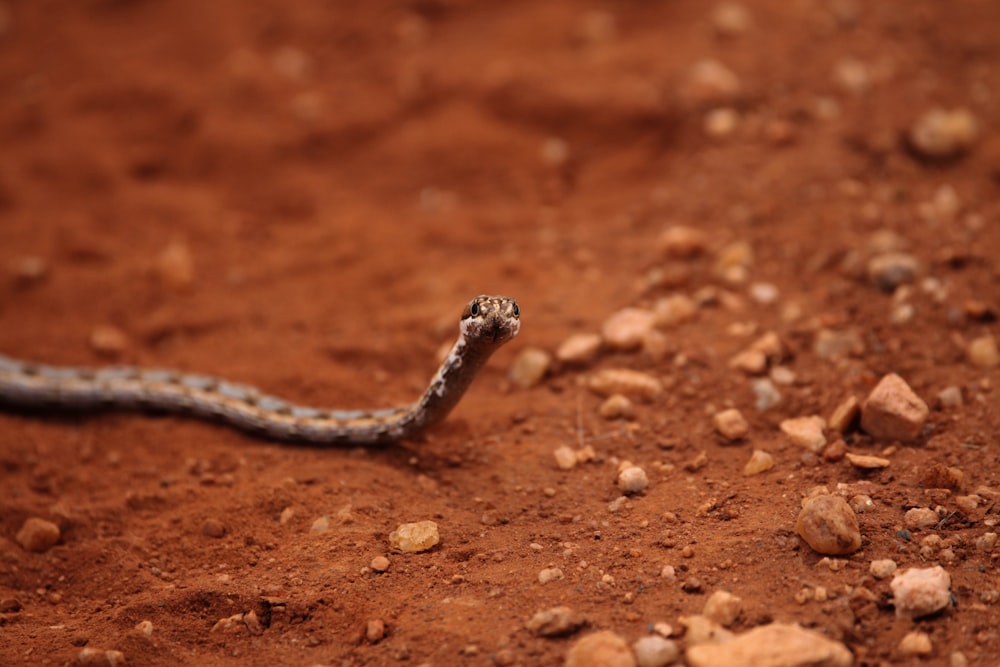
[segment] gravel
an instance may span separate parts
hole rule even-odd
[[[856,516],[849,504],[841,496],[827,495],[819,495],[806,500],[798,516],[795,527],[797,533],[814,551],[826,555],[846,555],[857,551],[861,546],[862,539]]]
[[[931,159],[942,160],[957,157],[971,148],[977,140],[979,134],[978,121],[970,110],[963,108],[949,110],[934,108],[921,115],[910,129],[908,136],[910,146],[920,156]]]
[[[780,429],[793,443],[814,453],[819,453],[825,446],[827,442],[824,432],[826,423],[822,417],[813,415],[783,420],[779,425]]]
[[[548,352],[539,348],[530,347],[521,350],[515,358],[508,372],[508,379],[516,386],[523,389],[533,387],[539,384],[552,366],[552,355]]]
[[[675,642],[657,635],[648,635],[637,640],[631,645],[637,667],[664,667],[676,661],[680,654],[680,650]]]
[[[911,530],[928,528],[937,524],[941,519],[934,510],[924,507],[910,508],[904,515],[904,525]]]
[[[618,634],[608,631],[600,631],[586,636],[577,641],[569,650],[566,656],[565,667],[636,667],[637,663],[626,641]]]
[[[966,356],[970,364],[976,367],[988,369],[997,367],[1000,363],[1000,350],[998,350],[996,339],[991,335],[986,335],[972,340],[968,345],[966,351]]]
[[[622,469],[618,474],[617,483],[619,489],[625,494],[630,495],[640,493],[648,487],[649,481],[647,476],[644,470],[638,466],[630,465]]]
[[[861,426],[863,430],[878,439],[888,440],[911,441],[918,437],[929,414],[929,410],[925,402],[918,397],[901,377],[895,374],[888,374],[882,378],[862,405],[861,412]]]
[[[611,315],[604,323],[601,331],[603,340],[606,346],[614,350],[629,351],[638,349],[649,334],[653,330],[655,318],[653,311],[636,308],[625,308]]]
[[[544,584],[563,579],[564,575],[561,569],[556,567],[542,569],[538,574],[538,579],[539,583]]]
[[[915,257],[907,253],[895,252],[890,252],[877,255],[869,260],[867,267],[867,274],[870,281],[883,292],[893,292],[900,286],[914,281],[919,270],[919,263]]]
[[[749,425],[738,409],[733,408],[721,411],[715,414],[713,418],[713,423],[715,430],[727,440],[733,442],[745,439],[749,434]]]
[[[429,550],[440,542],[437,522],[426,520],[413,523],[400,524],[389,536],[389,542],[392,547],[404,552],[421,552]]]
[[[602,418],[610,420],[619,419],[630,419],[635,417],[635,407],[632,401],[627,397],[621,394],[613,394],[603,401],[598,409],[598,413]]]
[[[595,373],[588,378],[586,384],[591,391],[600,396],[607,397],[614,394],[619,394],[645,400],[651,400],[663,393],[663,385],[658,379],[651,375],[643,372],[629,369],[604,369]]]
[[[599,352],[603,342],[600,335],[591,333],[578,333],[570,336],[559,346],[555,354],[556,359],[562,363],[574,365],[587,365],[595,360]]]
[[[928,568],[910,568],[895,576],[891,584],[893,599],[897,616],[917,619],[937,612],[947,607],[951,601],[950,584],[951,580],[949,575],[940,565]]]
[[[853,656],[846,646],[815,631],[805,629],[796,624],[775,623],[757,627],[745,633],[738,635],[730,641],[720,644],[704,643],[689,647],[686,654],[689,667],[744,667],[748,665],[758,665],[770,667],[795,667],[799,666],[824,667],[850,667],[853,663]]]
[[[877,559],[870,562],[869,571],[875,579],[884,579],[894,574],[897,568],[897,563],[890,559]]]
[[[743,468],[743,475],[750,476],[762,473],[774,467],[774,463],[773,456],[766,451],[754,449],[750,458]]]
[[[46,552],[58,543],[61,535],[59,527],[52,522],[36,517],[25,519],[25,521],[15,537],[16,541],[27,551],[38,553]]]
[[[571,609],[566,606],[558,606],[535,613],[525,624],[527,629],[533,634],[540,637],[560,637],[573,634],[583,626],[583,620],[576,617]]]
[[[742,599],[724,590],[717,590],[710,595],[704,606],[702,614],[706,617],[724,627],[729,627],[736,621],[742,610]]]
[[[901,655],[906,657],[930,655],[933,651],[933,645],[930,637],[927,633],[918,631],[911,631],[902,638],[898,646],[898,650]]]

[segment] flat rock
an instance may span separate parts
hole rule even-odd
[[[749,665],[756,667],[850,667],[853,662],[853,656],[846,646],[823,635],[803,628],[796,624],[773,623],[750,630],[723,644],[701,644],[689,647],[686,656],[690,667],[745,667]]]
[[[909,386],[901,377],[895,374],[887,374],[876,386],[863,404],[861,410],[861,426],[864,431],[876,438],[888,440],[910,441],[918,437],[929,414],[928,406]]]

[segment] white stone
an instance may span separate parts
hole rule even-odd
[[[664,667],[676,661],[680,652],[676,643],[661,636],[655,635],[649,635],[636,640],[632,646],[633,653],[635,657],[637,667]]]
[[[617,480],[617,484],[620,490],[626,494],[636,494],[646,489],[649,483],[648,478],[644,470],[637,466],[628,466],[619,473]]]
[[[901,640],[898,647],[900,654],[907,657],[914,656],[925,656],[930,654],[933,649],[933,645],[930,636],[926,633],[918,631],[911,631],[904,636]]]
[[[559,447],[553,451],[554,458],[558,467],[563,470],[569,470],[575,467],[578,461],[577,453],[571,448],[565,445]]]
[[[529,347],[522,350],[515,358],[508,372],[508,378],[516,386],[520,388],[528,388],[538,385],[550,368],[552,363],[552,355],[546,351],[539,348]]]
[[[918,618],[932,614],[946,608],[951,603],[950,576],[940,565],[928,568],[910,568],[895,576],[891,584],[897,617],[905,617]]]
[[[609,631],[601,631],[584,636],[576,642],[569,650],[566,656],[565,667],[636,667],[636,661],[627,643],[621,636]]]
[[[702,612],[704,616],[716,622],[725,627],[732,625],[738,617],[742,609],[742,599],[726,591],[720,590],[716,590],[708,599],[705,604]]]
[[[738,409],[733,408],[717,412],[713,418],[713,424],[717,432],[729,441],[736,441],[745,438],[749,435],[749,425]]]
[[[822,417],[814,415],[783,420],[780,424],[781,431],[795,444],[815,453],[821,452],[827,442],[824,432],[826,422]]]
[[[610,316],[602,326],[602,334],[605,344],[612,349],[627,351],[639,348],[654,326],[654,313],[648,310],[636,308],[624,308]]]
[[[438,526],[436,522],[427,520],[413,523],[400,524],[395,531],[390,532],[389,541],[392,547],[405,552],[420,552],[429,550],[439,543],[439,537]]]
[[[896,572],[897,566],[896,562],[890,559],[877,559],[870,562],[869,571],[875,579],[884,579]]]
[[[756,475],[771,469],[774,465],[774,460],[772,455],[766,451],[754,449],[750,458],[744,467],[743,474],[747,476]]]
[[[556,359],[562,363],[580,365],[589,364],[596,358],[603,342],[600,335],[592,333],[578,333],[570,336],[559,346],[556,352]]]

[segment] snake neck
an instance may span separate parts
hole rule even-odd
[[[483,341],[471,342],[462,334],[453,346],[422,397],[412,407],[402,419],[404,437],[409,437],[444,419],[460,400],[472,382],[478,370],[482,368],[499,345],[489,344]]]

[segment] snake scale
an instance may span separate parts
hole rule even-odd
[[[410,404],[389,409],[341,411],[301,406],[264,394],[255,388],[219,378],[176,371],[125,366],[97,368],[60,367],[27,362],[0,355],[0,405],[25,408],[108,409],[147,409],[216,419],[247,432],[274,439],[322,444],[379,444],[411,439],[447,416],[495,350],[518,335],[520,313],[516,301],[508,297],[480,295],[467,304],[460,319],[460,335],[420,399]]]

